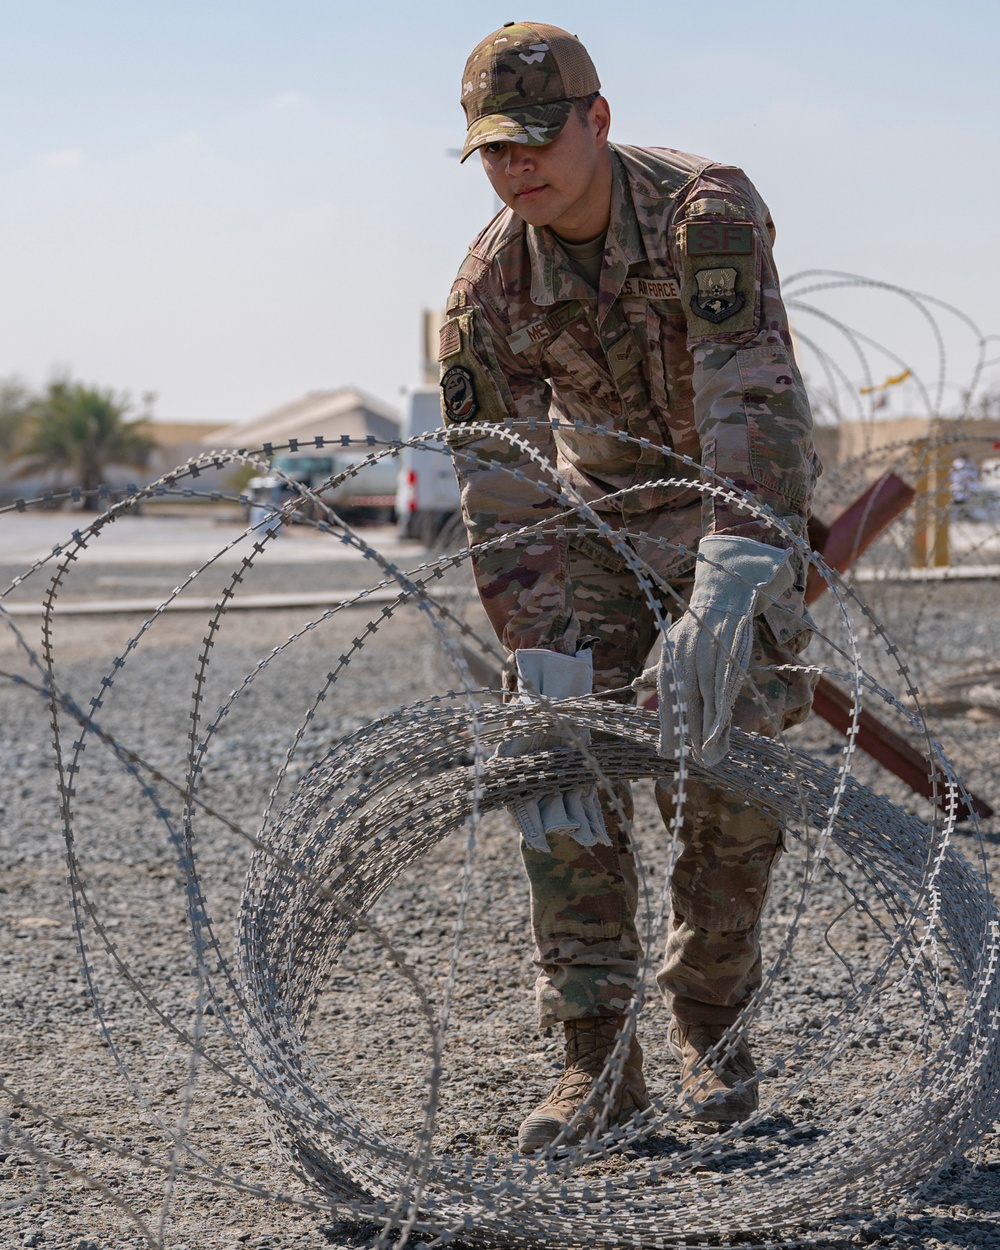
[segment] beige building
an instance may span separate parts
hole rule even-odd
[[[177,422],[153,420],[147,428],[150,435],[158,444],[149,467],[149,476],[154,477],[195,456],[203,454],[205,449],[203,440],[214,431],[223,428],[222,423],[188,422]]]
[[[400,433],[399,411],[358,388],[347,387],[334,390],[309,392],[301,397],[255,418],[216,428],[200,438],[200,449],[257,449],[268,443],[276,447],[294,439],[304,444],[318,437],[331,440],[345,436],[355,440],[373,437],[381,442],[398,438]]]

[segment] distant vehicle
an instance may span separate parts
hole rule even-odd
[[[359,448],[344,448],[336,452],[282,453],[272,459],[272,468],[312,490],[348,524],[389,523],[395,520],[397,458],[388,456],[374,463],[364,464],[367,453]],[[282,476],[274,473],[252,478],[246,490],[254,506],[280,508],[292,497],[293,491]],[[327,485],[332,478],[350,469],[355,465],[361,466],[334,486]],[[302,499],[301,510],[309,511],[308,500]],[[321,513],[312,518],[321,520]]]
[[[955,515],[965,520],[978,522],[993,521],[1000,519],[1000,458],[985,458],[978,466],[960,456],[951,465],[951,483]],[[971,471],[964,468],[971,463]]]
[[[983,460],[980,466],[980,485],[992,495],[1000,495],[1000,458],[989,458]]]
[[[441,443],[435,440],[415,448],[405,447],[400,454],[396,501],[397,526],[401,537],[415,539],[429,546],[460,507],[459,489],[450,455],[439,450]],[[403,416],[403,438],[407,439],[437,429],[442,425],[439,392],[437,386],[417,386],[408,394]]]

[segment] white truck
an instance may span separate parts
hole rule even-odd
[[[459,490],[450,454],[441,450],[442,444],[435,440],[416,447],[405,447],[400,454],[396,502],[397,527],[401,537],[415,539],[429,546],[459,509]],[[404,440],[439,428],[442,424],[438,386],[425,385],[414,387],[407,395],[404,409],[402,436]]]
[[[349,449],[285,452],[273,456],[272,468],[313,490],[349,524],[391,523],[395,518],[395,495],[397,464],[395,457],[387,456],[371,464],[362,464],[368,454],[364,449],[353,447]],[[268,475],[251,479],[246,489],[253,508],[258,508],[257,519],[265,512],[279,508],[294,495],[283,476]],[[323,485],[332,478],[350,469],[355,463],[362,466],[333,487]],[[312,511],[304,502],[299,506],[306,511]],[[315,519],[322,519],[322,513],[317,513]]]

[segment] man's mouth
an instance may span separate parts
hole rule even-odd
[[[535,186],[531,186],[515,191],[515,198],[520,199],[529,199],[535,196],[536,194],[545,189],[546,184],[539,184]]]

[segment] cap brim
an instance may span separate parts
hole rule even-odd
[[[464,162],[473,151],[493,142],[523,144],[529,146],[543,146],[551,142],[565,126],[573,106],[572,100],[568,99],[509,113],[496,113],[479,118],[469,126],[459,162]]]

